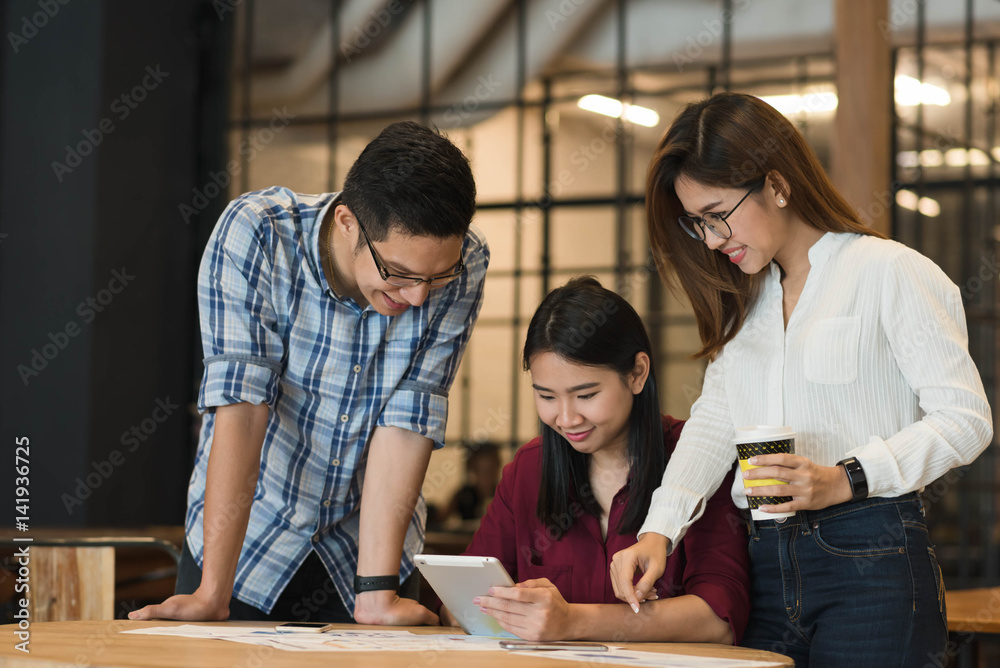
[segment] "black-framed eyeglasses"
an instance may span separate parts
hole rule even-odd
[[[444,286],[462,275],[466,269],[464,261],[460,259],[453,273],[429,278],[398,275],[390,273],[374,247],[363,225],[355,216],[359,227],[365,239],[382,280],[396,287],[412,287],[425,282],[429,284],[432,289]]]
[[[745,199],[760,186],[755,184],[727,214],[706,213],[704,217],[692,216],[680,216],[677,223],[692,237],[701,241],[705,241],[705,228],[709,229],[715,235],[723,239],[729,239],[732,235],[732,231],[727,221]]]

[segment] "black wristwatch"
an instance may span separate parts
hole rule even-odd
[[[354,590],[355,594],[371,591],[386,590],[398,591],[399,587],[399,575],[379,576],[362,576],[356,575],[354,581]]]
[[[868,485],[866,476],[860,462],[856,458],[852,457],[838,462],[838,466],[843,466],[846,472],[852,491],[852,502],[863,500],[868,497]]]

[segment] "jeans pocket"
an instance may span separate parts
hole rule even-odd
[[[939,611],[946,620],[945,588],[942,573],[935,554],[933,547],[927,547],[927,551],[930,561],[931,568],[935,581],[935,585],[937,589]]]
[[[814,526],[812,533],[816,544],[825,552],[838,556],[860,558],[880,557],[896,554],[901,555],[906,553],[906,541],[905,530],[895,509],[891,505],[883,508],[861,508],[855,511],[820,520]]]

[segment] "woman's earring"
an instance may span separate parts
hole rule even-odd
[[[779,206],[783,206],[785,204],[785,200],[783,199],[779,199],[778,202]]]

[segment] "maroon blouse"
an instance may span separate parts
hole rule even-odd
[[[581,511],[568,532],[558,541],[553,540],[536,515],[542,464],[541,437],[521,446],[512,462],[505,467],[494,498],[464,555],[497,557],[516,582],[547,577],[569,603],[621,603],[614,594],[610,576],[611,559],[616,552],[629,547],[637,541],[636,533],[620,535],[617,530],[625,511],[630,483],[618,490],[613,500],[609,518],[607,539],[602,539],[599,519]],[[730,624],[736,644],[740,641],[749,617],[749,570],[746,527],[730,497],[733,478],[732,470],[708,502],[704,515],[687,531],[681,542],[668,558],[664,575],[656,582],[659,598],[689,594],[698,596],[708,603],[717,616]],[[669,459],[684,423],[664,415],[664,440]]]

